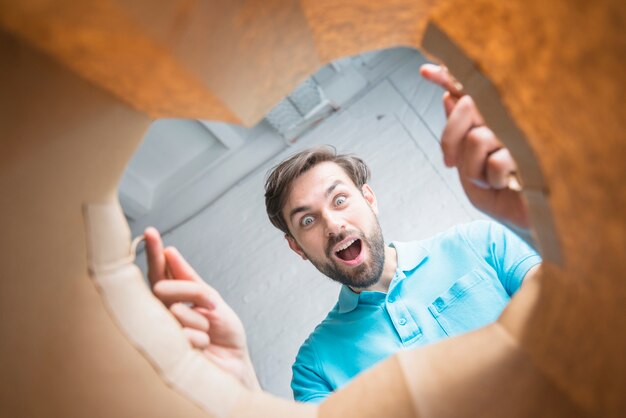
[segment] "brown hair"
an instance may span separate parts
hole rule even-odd
[[[266,210],[271,223],[286,234],[291,235],[283,215],[282,210],[294,180],[316,165],[322,162],[333,162],[341,167],[359,189],[367,182],[370,176],[370,170],[362,159],[350,154],[337,154],[335,148],[331,146],[320,146],[296,153],[273,168],[268,175],[265,185],[265,196]]]

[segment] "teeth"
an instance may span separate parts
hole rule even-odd
[[[347,248],[354,243],[357,239],[353,239],[353,240],[347,242],[336,250],[336,252],[342,251],[343,250]]]

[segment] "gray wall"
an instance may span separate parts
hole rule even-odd
[[[427,237],[458,223],[484,217],[473,209],[463,194],[454,171],[444,168],[438,140],[445,121],[441,103],[441,90],[421,81],[418,70],[423,58],[417,52],[404,49],[383,53],[370,53],[344,62],[365,87],[343,104],[342,108],[302,137],[294,144],[244,178],[196,216],[168,233],[164,238],[167,245],[175,245],[207,282],[216,288],[241,317],[246,328],[253,361],[264,389],[290,399],[291,365],[300,345],[335,302],[339,287],[291,252],[280,232],[271,226],[264,211],[263,184],[267,170],[293,152],[317,144],[332,144],[340,151],[356,153],[369,164],[373,174],[371,185],[379,200],[380,220],[385,240],[411,240]],[[141,254],[137,262],[145,271],[145,260]],[[335,94],[342,94],[341,87],[334,85]]]

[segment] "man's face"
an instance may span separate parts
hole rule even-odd
[[[291,248],[305,259],[309,259],[319,271],[336,281],[355,288],[366,288],[376,283],[380,278],[384,264],[384,244],[380,227],[377,218],[376,198],[368,185],[364,185],[362,191],[357,187],[341,167],[331,162],[323,162],[313,167],[295,180],[283,209],[283,213],[292,236],[287,236]]]

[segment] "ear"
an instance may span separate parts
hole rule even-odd
[[[368,203],[372,209],[375,214],[378,215],[377,199],[373,191],[367,183],[362,186],[362,193],[365,199]]]
[[[308,260],[308,259],[304,252],[296,241],[293,237],[287,234],[285,234],[285,238],[288,242],[289,247],[300,256],[304,260]]]

